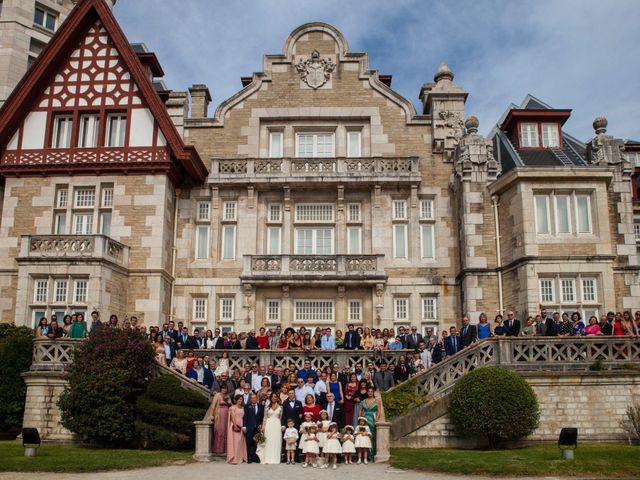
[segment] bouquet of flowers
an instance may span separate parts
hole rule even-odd
[[[253,437],[253,441],[257,444],[261,444],[265,443],[266,439],[265,435],[261,432],[257,432]]]
[[[364,433],[366,430],[367,429],[363,426],[360,426],[358,430],[359,430],[360,433]]]

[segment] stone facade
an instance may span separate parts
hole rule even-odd
[[[640,377],[634,374],[606,372],[570,373],[555,373],[543,372],[522,374],[537,395],[540,408],[540,426],[522,443],[556,442],[562,427],[578,427],[579,441],[628,441],[627,435],[620,425],[620,421],[626,419],[626,409],[640,396]],[[392,448],[446,448],[471,447],[475,445],[468,440],[457,437],[447,412],[433,421],[425,425],[416,425],[417,429],[409,435],[392,441]]]
[[[136,315],[149,326],[172,319],[200,327],[242,331],[263,326],[328,326],[344,329],[348,323],[380,328],[411,324],[437,331],[457,322],[465,311],[474,321],[481,311],[491,316],[513,307],[521,317],[541,309],[540,278],[572,279],[575,291],[583,287],[582,278],[592,281],[596,295],[589,301],[546,302],[549,307],[596,312],[640,307],[630,179],[616,139],[599,132],[589,146],[593,160],[586,166],[507,169],[493,142],[477,134],[478,120],[464,117],[467,92],[455,83],[453,74],[444,63],[420,92],[422,113],[390,88],[391,79],[369,68],[367,54],[350,52],[344,36],[329,24],[311,23],[298,27],[286,39],[282,54],[264,56],[263,71],[243,80],[243,89],[208,113],[211,94],[205,85],[195,84],[187,92],[146,92],[161,72],[145,50],[132,64],[117,37],[111,54],[121,59],[113,74],[122,76],[121,94],[129,96],[125,157],[101,144],[94,150],[95,176],[77,144],[51,156],[52,120],[56,113],[61,75],[49,80],[54,89],[32,93],[44,102],[23,113],[17,130],[0,131],[4,180],[0,229],[0,321],[31,325],[39,315],[98,309],[104,314]],[[591,234],[549,238],[536,234],[534,202],[539,191],[583,191],[590,199]],[[91,188],[95,195],[92,227],[77,230],[75,194]],[[203,160],[201,177],[180,162],[184,152],[166,151],[176,143]],[[89,1],[101,15],[94,38],[113,33],[114,17]],[[69,292],[64,301],[53,298],[65,278]],[[82,172],[64,170],[65,161],[82,165]],[[107,213],[110,223],[107,233],[98,223]],[[112,199],[107,207],[99,197],[105,190]],[[43,166],[39,176],[31,176],[35,164]],[[62,189],[69,203],[57,204]],[[76,298],[71,288],[87,292]],[[162,113],[151,107],[162,101]]]

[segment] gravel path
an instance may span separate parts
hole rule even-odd
[[[195,480],[211,480],[222,478],[229,480],[241,479],[248,480],[335,480],[363,480],[363,476],[377,480],[462,480],[466,478],[477,480],[497,480],[497,477],[464,476],[406,471],[391,468],[386,464],[377,464],[344,466],[339,465],[337,470],[312,468],[303,469],[299,464],[294,466],[282,465],[262,465],[256,464],[233,466],[220,461],[212,463],[196,463],[185,465],[175,465],[135,470],[77,474],[61,473],[0,473],[0,480],[107,480],[178,480],[182,479]],[[554,476],[543,479],[538,477],[534,480],[556,480]],[[518,480],[532,480],[531,477],[518,477]]]

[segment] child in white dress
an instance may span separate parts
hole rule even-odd
[[[331,422],[328,431],[326,435],[326,439],[324,451],[325,451],[325,462],[322,468],[328,468],[328,465],[332,457],[333,461],[332,469],[337,469],[337,459],[338,455],[342,453],[342,448],[340,442],[340,435],[337,428],[337,424],[335,422]]]
[[[355,440],[355,446],[357,450],[358,456],[357,464],[363,463],[368,465],[368,453],[372,446],[372,441],[371,439],[372,435],[367,424],[367,419],[364,417],[358,417],[358,426],[356,427]]]
[[[317,435],[319,439],[318,443],[320,454],[321,455],[326,442],[327,434],[329,427],[330,423],[331,423],[328,417],[328,412],[325,410],[321,410],[319,413],[319,420],[317,424],[318,428],[318,431]]]
[[[298,431],[295,427],[294,419],[289,419],[287,423],[288,428],[285,431],[283,436],[286,446],[287,460],[287,464],[295,464],[295,460],[296,446],[299,435]]]
[[[350,424],[345,427],[345,432],[342,436],[342,448],[343,460],[345,464],[352,464],[352,454],[356,453],[355,445],[354,443],[353,428]]]
[[[303,452],[305,455],[305,462],[302,467],[306,468],[308,464],[315,468],[317,467],[316,458],[319,452],[318,444],[319,440],[317,434],[317,427],[315,423],[311,423],[308,428],[309,431],[306,437],[304,445]]]
[[[313,414],[310,412],[306,412],[304,415],[304,422],[301,423],[299,431],[300,433],[300,437],[298,447],[304,454],[304,448],[306,439],[308,435],[308,430],[310,425],[314,423],[310,420],[312,420]]]

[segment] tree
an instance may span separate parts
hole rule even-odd
[[[63,425],[85,440],[105,445],[120,446],[132,440],[135,434],[136,404],[138,397],[145,391],[154,362],[154,352],[149,342],[141,337],[138,332],[122,329],[100,328],[73,352],[73,362],[68,375],[69,385],[62,394],[59,401]]]
[[[31,365],[33,347],[32,340],[34,335],[33,330],[27,327],[17,327],[11,324],[0,324],[0,372],[3,372],[0,376],[0,431],[18,430],[21,426],[24,413],[26,390],[21,374],[29,369]]]
[[[457,382],[452,392],[449,414],[457,435],[463,437],[484,438],[491,448],[496,448],[508,440],[514,440],[527,436],[537,428],[539,420],[539,408],[537,398],[531,386],[518,374],[498,367],[485,367],[471,371]]]

